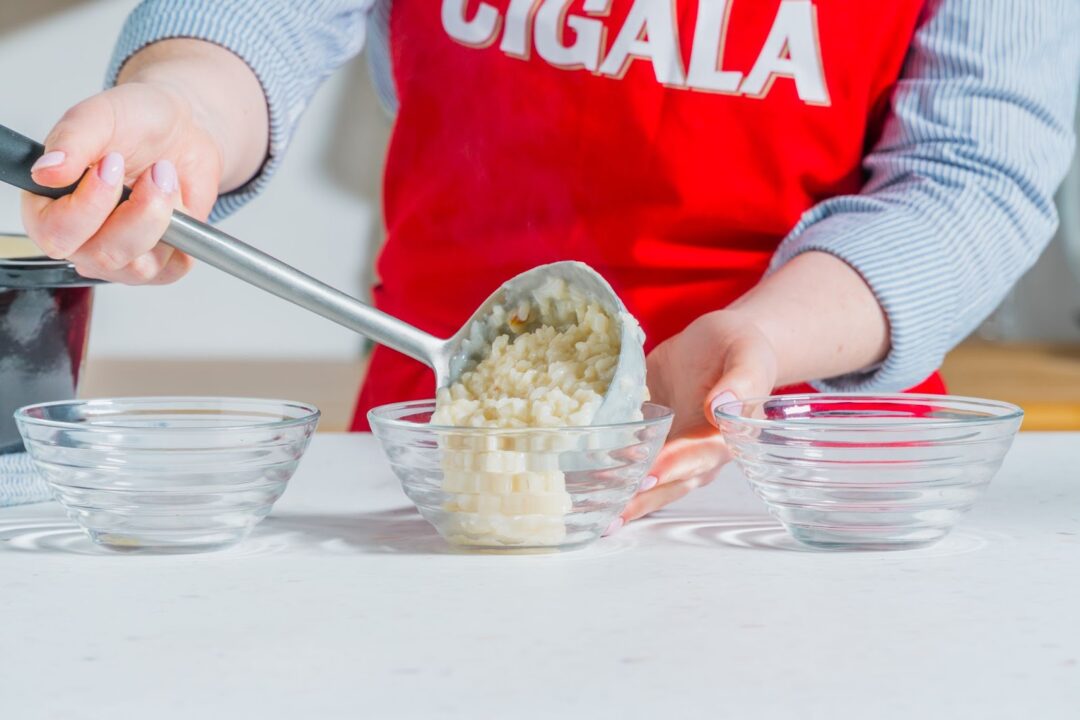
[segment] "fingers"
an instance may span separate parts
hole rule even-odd
[[[182,211],[202,221],[206,221],[218,197],[218,190],[222,169],[220,156],[214,153],[206,152],[192,157],[184,168],[181,184]]]
[[[623,524],[639,519],[685,496],[700,485],[692,482],[674,482],[657,488],[634,498],[620,516]]]
[[[81,276],[129,285],[166,284],[182,277],[190,267],[190,259],[168,246],[159,244],[150,251],[137,257],[125,266],[117,270],[107,271],[85,264],[74,266]]]
[[[98,231],[115,207],[122,191],[124,175],[124,159],[119,153],[110,152],[86,172],[73,193],[54,201],[27,193],[23,194],[23,221],[29,235],[48,256],[57,259],[67,258],[80,248],[87,239]]]
[[[721,377],[717,381],[704,395],[703,414],[712,426],[717,427],[715,412],[719,406],[728,405],[727,411],[737,413],[741,408],[738,401],[768,394],[772,389],[774,369],[762,361],[763,354],[755,343],[736,343],[732,347]]]
[[[69,109],[44,140],[46,153],[33,165],[31,173],[35,182],[48,187],[64,187],[75,182],[89,166],[104,156],[112,143],[116,115],[112,103],[102,95],[95,95]]]
[[[190,258],[158,243],[169,223],[173,208],[180,203],[179,182],[175,166],[170,160],[160,160],[138,178],[128,199],[117,205],[124,176],[123,157],[111,152],[88,172],[72,195],[54,201],[24,193],[23,204],[24,223],[30,235],[49,257],[69,259],[80,273],[86,277],[133,285],[150,283],[163,284],[181,278],[192,267]]]
[[[164,249],[169,251],[169,257],[162,270],[149,284],[158,285],[170,284],[178,280],[187,274],[192,268],[194,263],[190,256],[163,245],[159,245],[155,250]]]
[[[705,438],[671,440],[662,450],[652,468],[651,476],[657,478],[652,488],[640,492],[628,505],[620,517],[626,522],[635,520],[664,506],[682,497],[694,489],[709,483],[715,476],[719,469],[730,457],[729,452],[721,437],[716,435]]]
[[[24,224],[29,235],[49,257],[71,260],[84,276],[131,284],[171,282],[186,273],[192,264],[189,257],[157,244],[167,226],[172,209],[182,205],[181,194],[189,190],[195,201],[195,216],[204,218],[212,206],[221,172],[221,156],[211,135],[192,120],[189,106],[181,95],[162,86],[133,83],[109,89],[76,105],[63,116],[46,138],[45,151],[30,170],[35,181],[45,186],[64,187],[78,182],[74,193],[53,201],[25,193],[22,203]],[[117,206],[125,182],[134,182],[130,198]],[[183,168],[185,186],[181,187],[176,165]]]
[[[181,260],[173,261],[174,250],[157,244],[169,223],[172,210],[178,199],[178,182],[175,168],[169,160],[161,160],[137,180],[128,199],[120,204],[104,224],[75,252],[68,257],[82,275],[129,284],[143,284],[158,281],[168,267],[170,277],[186,267]]]
[[[715,434],[708,437],[691,439],[680,439],[668,442],[658,455],[651,472],[658,480],[658,486],[703,473],[717,468],[729,459],[729,451],[721,436]]]

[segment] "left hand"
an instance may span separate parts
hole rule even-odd
[[[756,323],[738,310],[724,310],[707,314],[697,319],[681,332],[655,348],[647,357],[647,378],[652,401],[673,408],[675,416],[669,439],[637,495],[622,513],[621,521],[628,522],[650,513],[711,481],[729,455],[714,422],[712,410],[715,405],[737,400],[768,395],[776,384],[778,361],[774,347]]]

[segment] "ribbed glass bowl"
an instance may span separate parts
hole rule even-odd
[[[314,406],[284,401],[235,398],[160,397],[56,402],[23,407],[14,416],[32,459],[71,518],[85,529],[95,543],[116,550],[162,552],[199,552],[226,547],[243,539],[271,508],[284,491],[310,441],[320,414]]]
[[[1022,420],[1022,409],[1007,403],[970,398],[927,395],[822,395],[783,395],[728,404],[717,408],[716,418],[730,450],[758,496],[797,541],[819,548],[879,550],[912,548],[932,544],[945,536],[983,493],[1009,449]]]
[[[598,539],[631,499],[664,442],[672,421],[672,411],[655,404],[642,405],[643,420],[613,425],[540,429],[495,429],[429,425],[435,406],[433,399],[387,405],[372,409],[367,418],[407,496],[444,539],[456,546],[487,551],[562,550],[580,547]]]

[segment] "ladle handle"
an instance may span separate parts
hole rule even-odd
[[[175,210],[161,241],[226,273],[368,337],[373,340],[431,366],[443,341],[360,301],[213,227]],[[50,188],[36,184],[29,173],[32,163],[45,152],[43,146],[0,124],[0,180],[32,193],[56,199],[72,192],[76,185],[65,188]],[[125,188],[123,198],[131,191]]]

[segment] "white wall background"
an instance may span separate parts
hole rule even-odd
[[[324,86],[306,114],[286,161],[268,192],[220,225],[223,229],[356,296],[367,297],[371,259],[378,245],[381,226],[379,191],[383,153],[390,122],[378,105],[361,59],[343,68]],[[348,359],[359,355],[362,342],[350,332],[206,267],[197,267],[189,277],[172,287],[106,287],[98,293],[90,351],[97,356],[132,357],[239,357]],[[100,89],[113,42],[134,0],[1,0],[0,9],[0,122],[40,140],[69,105]],[[0,229],[21,230],[17,191],[0,186]]]
[[[225,230],[356,296],[367,297],[371,261],[380,241],[380,185],[382,159],[390,123],[379,108],[361,59],[343,68],[323,88],[306,115],[282,169],[266,193],[221,225]],[[184,282],[165,288],[106,287],[99,291],[90,351],[97,356],[144,357],[355,358],[362,343],[348,332],[206,267],[198,267]],[[111,47],[124,18],[136,0],[0,0],[0,121],[40,140],[67,106],[99,89]],[[990,337],[1080,341],[1080,169],[1079,165],[1060,196],[1066,223],[1053,245],[982,331]],[[0,230],[20,228],[17,192],[0,186]],[[1069,247],[1076,262],[1069,270]]]

